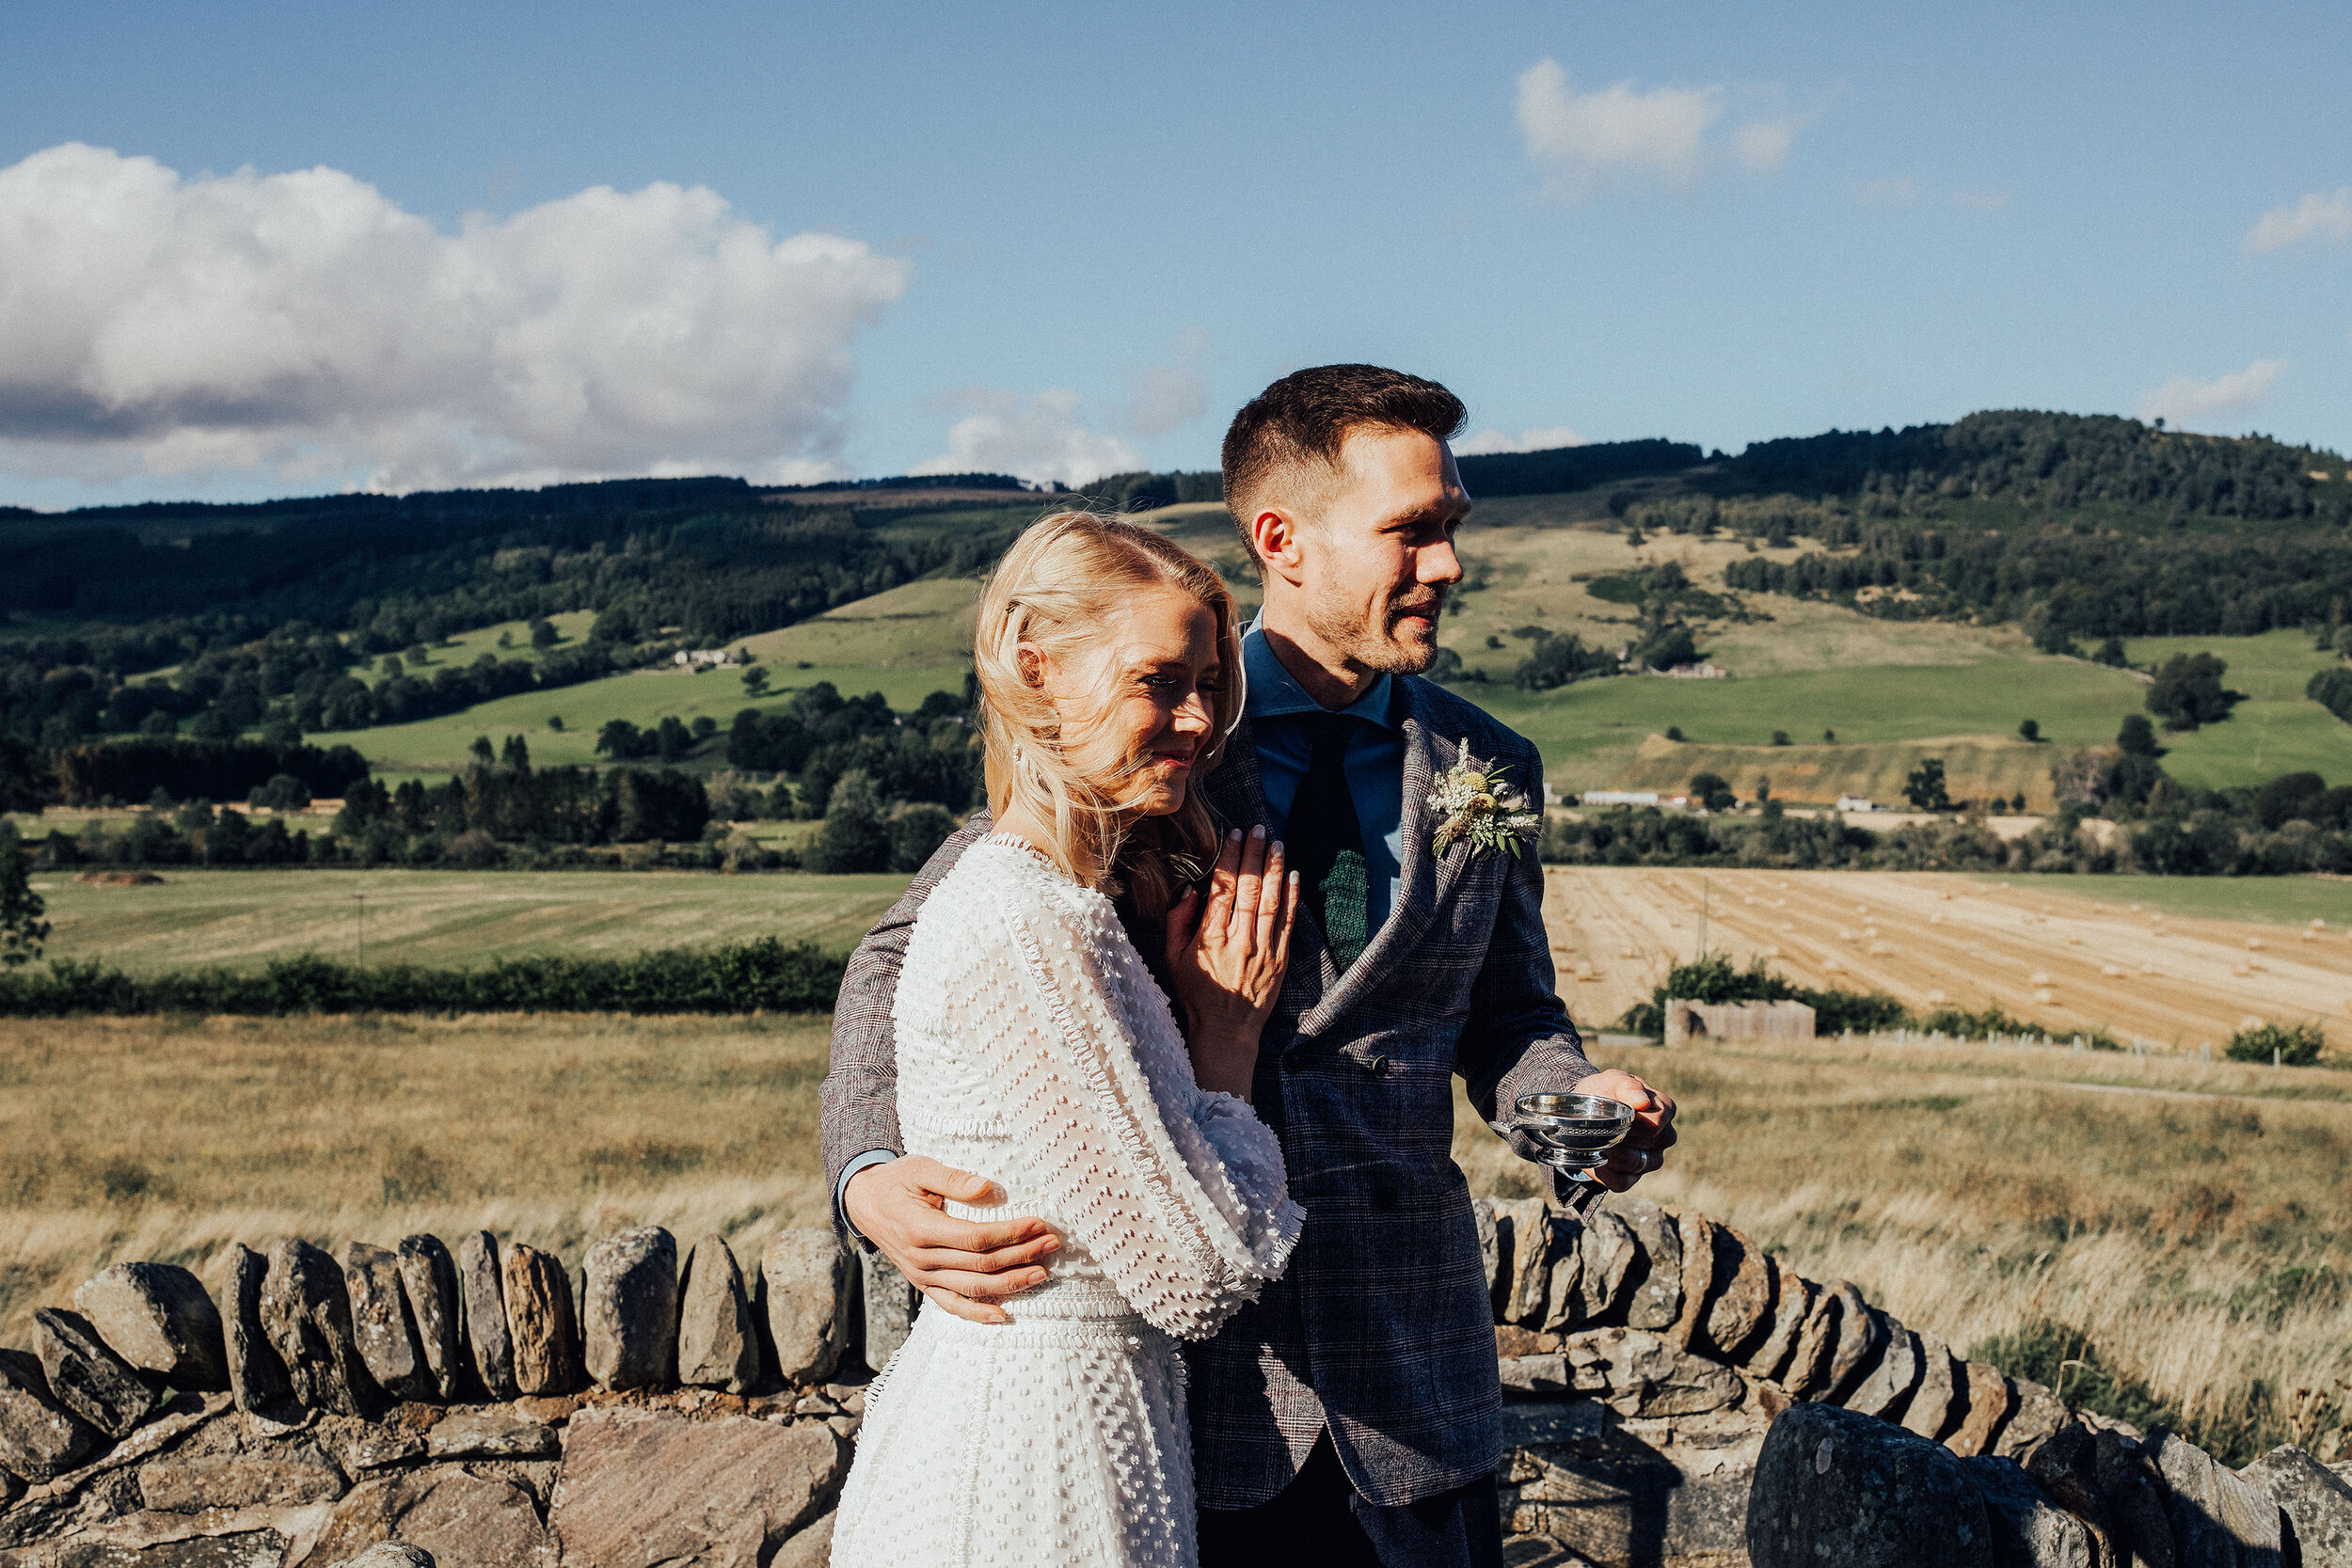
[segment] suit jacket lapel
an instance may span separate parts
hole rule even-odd
[[[1264,801],[1251,721],[1244,717],[1228,738],[1223,756],[1207,780],[1205,796],[1220,832],[1238,826],[1244,830],[1268,820],[1268,811]]]
[[[1327,958],[1324,964],[1327,981],[1322,996],[1300,1019],[1299,1034],[1311,1034],[1325,1028],[1397,968],[1401,956],[1409,953],[1430,925],[1443,898],[1467,863],[1469,845],[1457,841],[1441,861],[1431,853],[1432,822],[1426,800],[1436,776],[1453,764],[1456,744],[1433,733],[1425,721],[1413,682],[1405,685],[1406,698],[1401,809],[1401,886],[1389,916],[1353,965],[1332,984]]]

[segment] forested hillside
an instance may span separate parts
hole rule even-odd
[[[735,479],[654,480],[511,490],[315,498],[235,506],[171,503],[0,517],[0,807],[45,791],[65,750],[111,736],[261,737],[274,745],[447,715],[496,698],[575,684],[777,628],[931,574],[977,572],[1052,498],[1001,476],[960,475],[802,490],[759,490]],[[1461,459],[1466,483],[1481,499],[1574,492],[1571,513],[1639,537],[1665,531],[1827,547],[1749,555],[1724,569],[1728,588],[1835,600],[1881,618],[2021,622],[2042,648],[2119,657],[2113,639],[2156,635],[2246,635],[2286,626],[2352,641],[2352,481],[2340,455],[2267,440],[2189,436],[2128,420],[2006,410],[1939,425],[1765,441],[1734,457],[1660,438]],[[1122,509],[1217,499],[1216,474],[1108,475],[1081,494]],[[1530,626],[1531,662],[1566,681],[1620,666]],[[1657,665],[1694,657],[1677,601],[1648,612],[1637,640]],[[501,626],[458,659],[435,657],[453,634]],[[908,494],[943,486],[963,499],[901,505]],[[548,618],[569,614],[574,634],[558,634]]]

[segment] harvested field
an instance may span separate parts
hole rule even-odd
[[[772,936],[846,952],[903,891],[907,878],[887,874],[826,877],[791,873],[725,876],[711,872],[463,872],[434,870],[227,870],[173,868],[149,885],[94,885],[59,873],[36,879],[54,928],[47,949],[51,958],[103,961],[135,974],[211,964],[251,970],[273,959],[311,953],[341,960],[466,967],[511,956],[628,954],[647,948],[714,945]],[[754,825],[803,839],[815,823]]]
[[[1994,880],[1951,874],[1549,867],[1546,911],[1565,998],[1585,1028],[1608,1024],[1705,945],[1743,964],[1757,956],[1801,985],[1886,992],[1919,1011],[1947,1004],[1971,1011],[1995,1005],[2058,1037],[2100,1027],[2164,1052],[2218,1048],[2249,1020],[2323,1022],[2334,1052],[2352,1050],[2352,886],[2344,885],[2343,914],[2315,928],[2170,913],[2131,896],[2137,879],[2100,879],[2097,897],[2072,890],[2073,878]]]

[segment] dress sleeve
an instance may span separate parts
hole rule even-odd
[[[1140,1062],[1123,990],[1152,981],[1118,941],[1109,915],[1085,916],[1046,896],[1014,897],[997,902],[970,983],[948,1000],[948,1025],[979,1054],[999,1089],[1009,1127],[1051,1208],[1129,1302],[1152,1323],[1182,1338],[1204,1338],[1282,1272],[1304,1215],[1290,1199],[1276,1138],[1240,1101],[1184,1085],[1171,1128]]]
[[[1231,1190],[1231,1221],[1253,1253],[1277,1244],[1286,1256],[1299,1229],[1304,1212],[1288,1196],[1286,1169],[1279,1139],[1246,1101],[1227,1093],[1199,1091],[1191,1117],[1216,1164],[1222,1181],[1207,1183],[1213,1197],[1224,1197],[1220,1188]]]

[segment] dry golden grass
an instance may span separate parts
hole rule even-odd
[[[1678,1097],[1683,1140],[1668,1169],[1642,1184],[1643,1196],[1695,1208],[1742,1229],[1814,1279],[1847,1277],[1895,1315],[1963,1349],[2047,1322],[2088,1335],[2104,1365],[2144,1386],[2206,1440],[2242,1454],[2294,1429],[2293,1391],[2352,1377],[2352,1292],[2344,1288],[2352,1227],[2342,1209],[2343,1174],[2352,1161],[2352,1072],[2133,1060],[2110,1055],[1824,1040],[1775,1051],[1723,1047],[1597,1054],[1640,1072]],[[1531,1173],[1461,1107],[1455,1150],[1476,1188],[1528,1192]]]
[[[595,1016],[263,1020],[94,1020],[0,1024],[0,1341],[24,1344],[30,1308],[62,1300],[82,1277],[112,1259],[148,1258],[198,1265],[223,1242],[296,1232],[337,1248],[354,1237],[387,1243],[421,1229],[451,1240],[480,1227],[557,1250],[573,1260],[594,1236],[638,1223],[663,1223],[689,1240],[714,1229],[753,1249],[781,1226],[825,1222],[815,1093],[825,1065],[827,1021],[803,1019],[641,1019]]]
[[[2352,1376],[2342,1172],[2352,1163],[2352,1070],[2289,1071],[2178,1058],[1823,1040],[1803,1048],[1603,1051],[1671,1089],[1684,1105],[1682,1148],[1643,1192],[1737,1224],[1815,1278],[1849,1276],[1896,1314],[1964,1348],[2045,1320],[2089,1335],[2103,1361],[2185,1414],[2200,1435],[2232,1449],[2289,1431],[2291,1390]],[[452,1240],[478,1227],[578,1257],[596,1234],[658,1222],[689,1239],[715,1229],[750,1255],[779,1227],[824,1222],[815,1094],[825,1058],[825,1021],[499,1017],[93,1022],[0,1024],[0,1343],[25,1343],[28,1315],[108,1261],[137,1256],[203,1265],[224,1242],[297,1232],[329,1246],[429,1230]],[[1527,1192],[1530,1173],[1463,1108],[1455,1150],[1478,1189]]]

